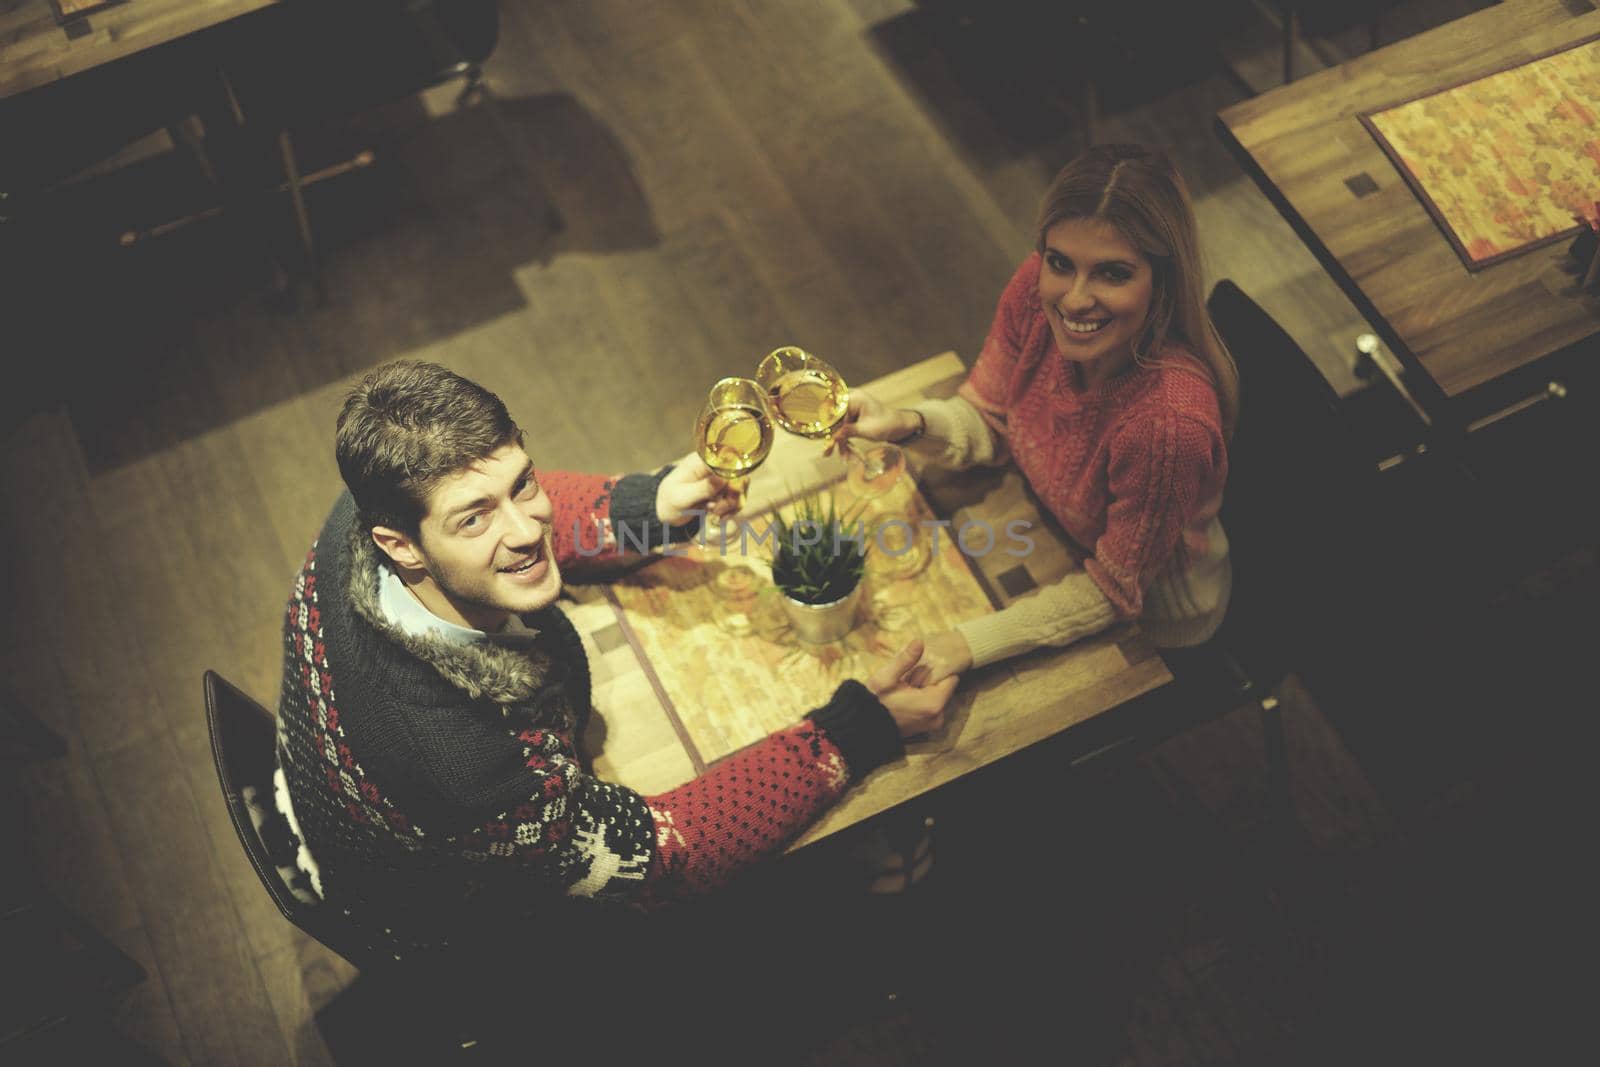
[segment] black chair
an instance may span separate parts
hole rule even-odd
[[[261,158],[264,141],[273,142],[284,177],[264,192],[289,192],[304,263],[320,304],[327,301],[304,191],[307,186],[375,163],[375,153],[365,148],[303,175],[293,133],[313,124],[360,114],[454,80],[462,83],[456,106],[482,105],[518,167],[529,172],[484,80],[483,65],[499,42],[499,15],[496,0],[336,0],[324,4],[290,0],[264,12],[225,47],[224,63],[238,117],[246,131],[245,153]],[[547,208],[546,219],[553,231],[561,227],[559,216]],[[530,173],[529,188],[542,188]]]
[[[1305,653],[1319,646],[1338,622],[1349,576],[1339,562],[1350,557],[1381,475],[1340,415],[1339,398],[1317,367],[1288,334],[1230,280],[1215,285],[1207,309],[1240,369],[1240,416],[1229,449],[1229,476],[1219,517],[1230,543],[1233,584],[1229,607],[1217,633],[1201,647],[1163,652],[1177,683],[1168,699],[1175,703],[1181,722],[1197,722],[1253,702],[1259,708],[1265,732],[1269,790],[1278,820],[1292,819],[1284,731],[1277,690]]]
[[[482,1020],[471,1016],[469,997],[452,971],[439,967],[435,959],[427,967],[408,968],[334,908],[291,886],[294,862],[291,847],[263,828],[270,823],[276,738],[275,715],[212,670],[204,673],[205,704],[214,762],[225,803],[238,838],[260,882],[282,915],[293,925],[357,968],[370,996],[354,998],[363,1008],[330,1005],[329,1012],[339,1018],[329,1043],[336,1043],[347,1031],[361,1031],[362,1054],[371,1054],[374,1021],[343,1022],[344,1015],[388,1015],[383,1040],[397,1044],[408,1054],[452,1055],[476,1047]]]
[[[275,715],[210,669],[203,674],[206,712],[217,776],[237,836],[262,886],[286,920],[362,972],[356,982],[318,1015],[330,1048],[348,1045],[349,1062],[438,1062],[462,1056],[481,1062],[484,1056],[525,1055],[529,1035],[520,1012],[526,1008],[526,955],[505,956],[457,949],[398,959],[334,907],[297,892],[290,884],[294,860],[292,849],[267,828],[271,814],[276,738]],[[540,1003],[569,1020],[580,1010],[615,1003],[588,993],[610,974],[606,953],[590,935],[603,929],[587,911],[566,912],[539,936],[546,947],[562,938],[591,955],[568,960],[567,983],[544,991]],[[605,918],[603,926],[636,931],[619,923],[626,916]],[[585,979],[575,979],[587,959],[594,972]],[[546,1043],[567,1040],[559,1033],[552,1033]],[[578,1039],[587,1042],[590,1032],[584,1029]]]
[[[285,854],[281,843],[269,844],[261,831],[271,810],[276,738],[275,719],[272,713],[210,669],[204,675],[205,705],[215,767],[233,826],[259,880],[285,919],[363,972],[386,969],[380,950],[332,909],[295,892],[285,874],[293,869],[294,856]]]

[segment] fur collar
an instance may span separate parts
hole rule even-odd
[[[417,658],[433,667],[445,680],[475,700],[482,698],[501,705],[524,703],[540,690],[550,672],[549,656],[537,649],[522,653],[487,642],[464,646],[433,636],[418,636],[406,633],[385,619],[378,600],[379,569],[383,564],[380,551],[357,521],[350,525],[350,580],[348,593],[353,610],[369,624]]]

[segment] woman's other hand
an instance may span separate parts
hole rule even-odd
[[[865,681],[866,686],[875,694],[892,716],[903,739],[939,730],[944,724],[944,709],[959,680],[954,677],[924,686],[913,685],[908,678],[920,667],[919,660],[924,654],[924,642],[914,638],[891,659],[884,662]]]
[[[948,630],[927,638],[921,660],[906,675],[907,683],[917,687],[937,685],[959,675],[972,667],[972,652],[965,638],[957,630]]]

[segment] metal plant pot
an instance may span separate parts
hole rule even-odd
[[[859,582],[854,589],[843,598],[826,604],[807,604],[784,595],[781,602],[793,629],[801,641],[813,644],[825,644],[842,639],[853,627],[863,586]]]

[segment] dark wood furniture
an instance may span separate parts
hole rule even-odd
[[[1600,340],[1600,295],[1582,290],[1564,242],[1530,251],[1471,274],[1467,271],[1434,220],[1358,117],[1360,113],[1473,79],[1600,32],[1600,13],[1586,0],[1509,0],[1225,109],[1217,116],[1218,133],[1402,364],[1402,383],[1441,426],[1465,429],[1566,394],[1573,378],[1593,373],[1591,354]]]
[[[64,25],[58,22],[50,0],[0,0],[0,99],[36,88],[209,28],[277,2],[273,0],[138,0],[95,10]]]

